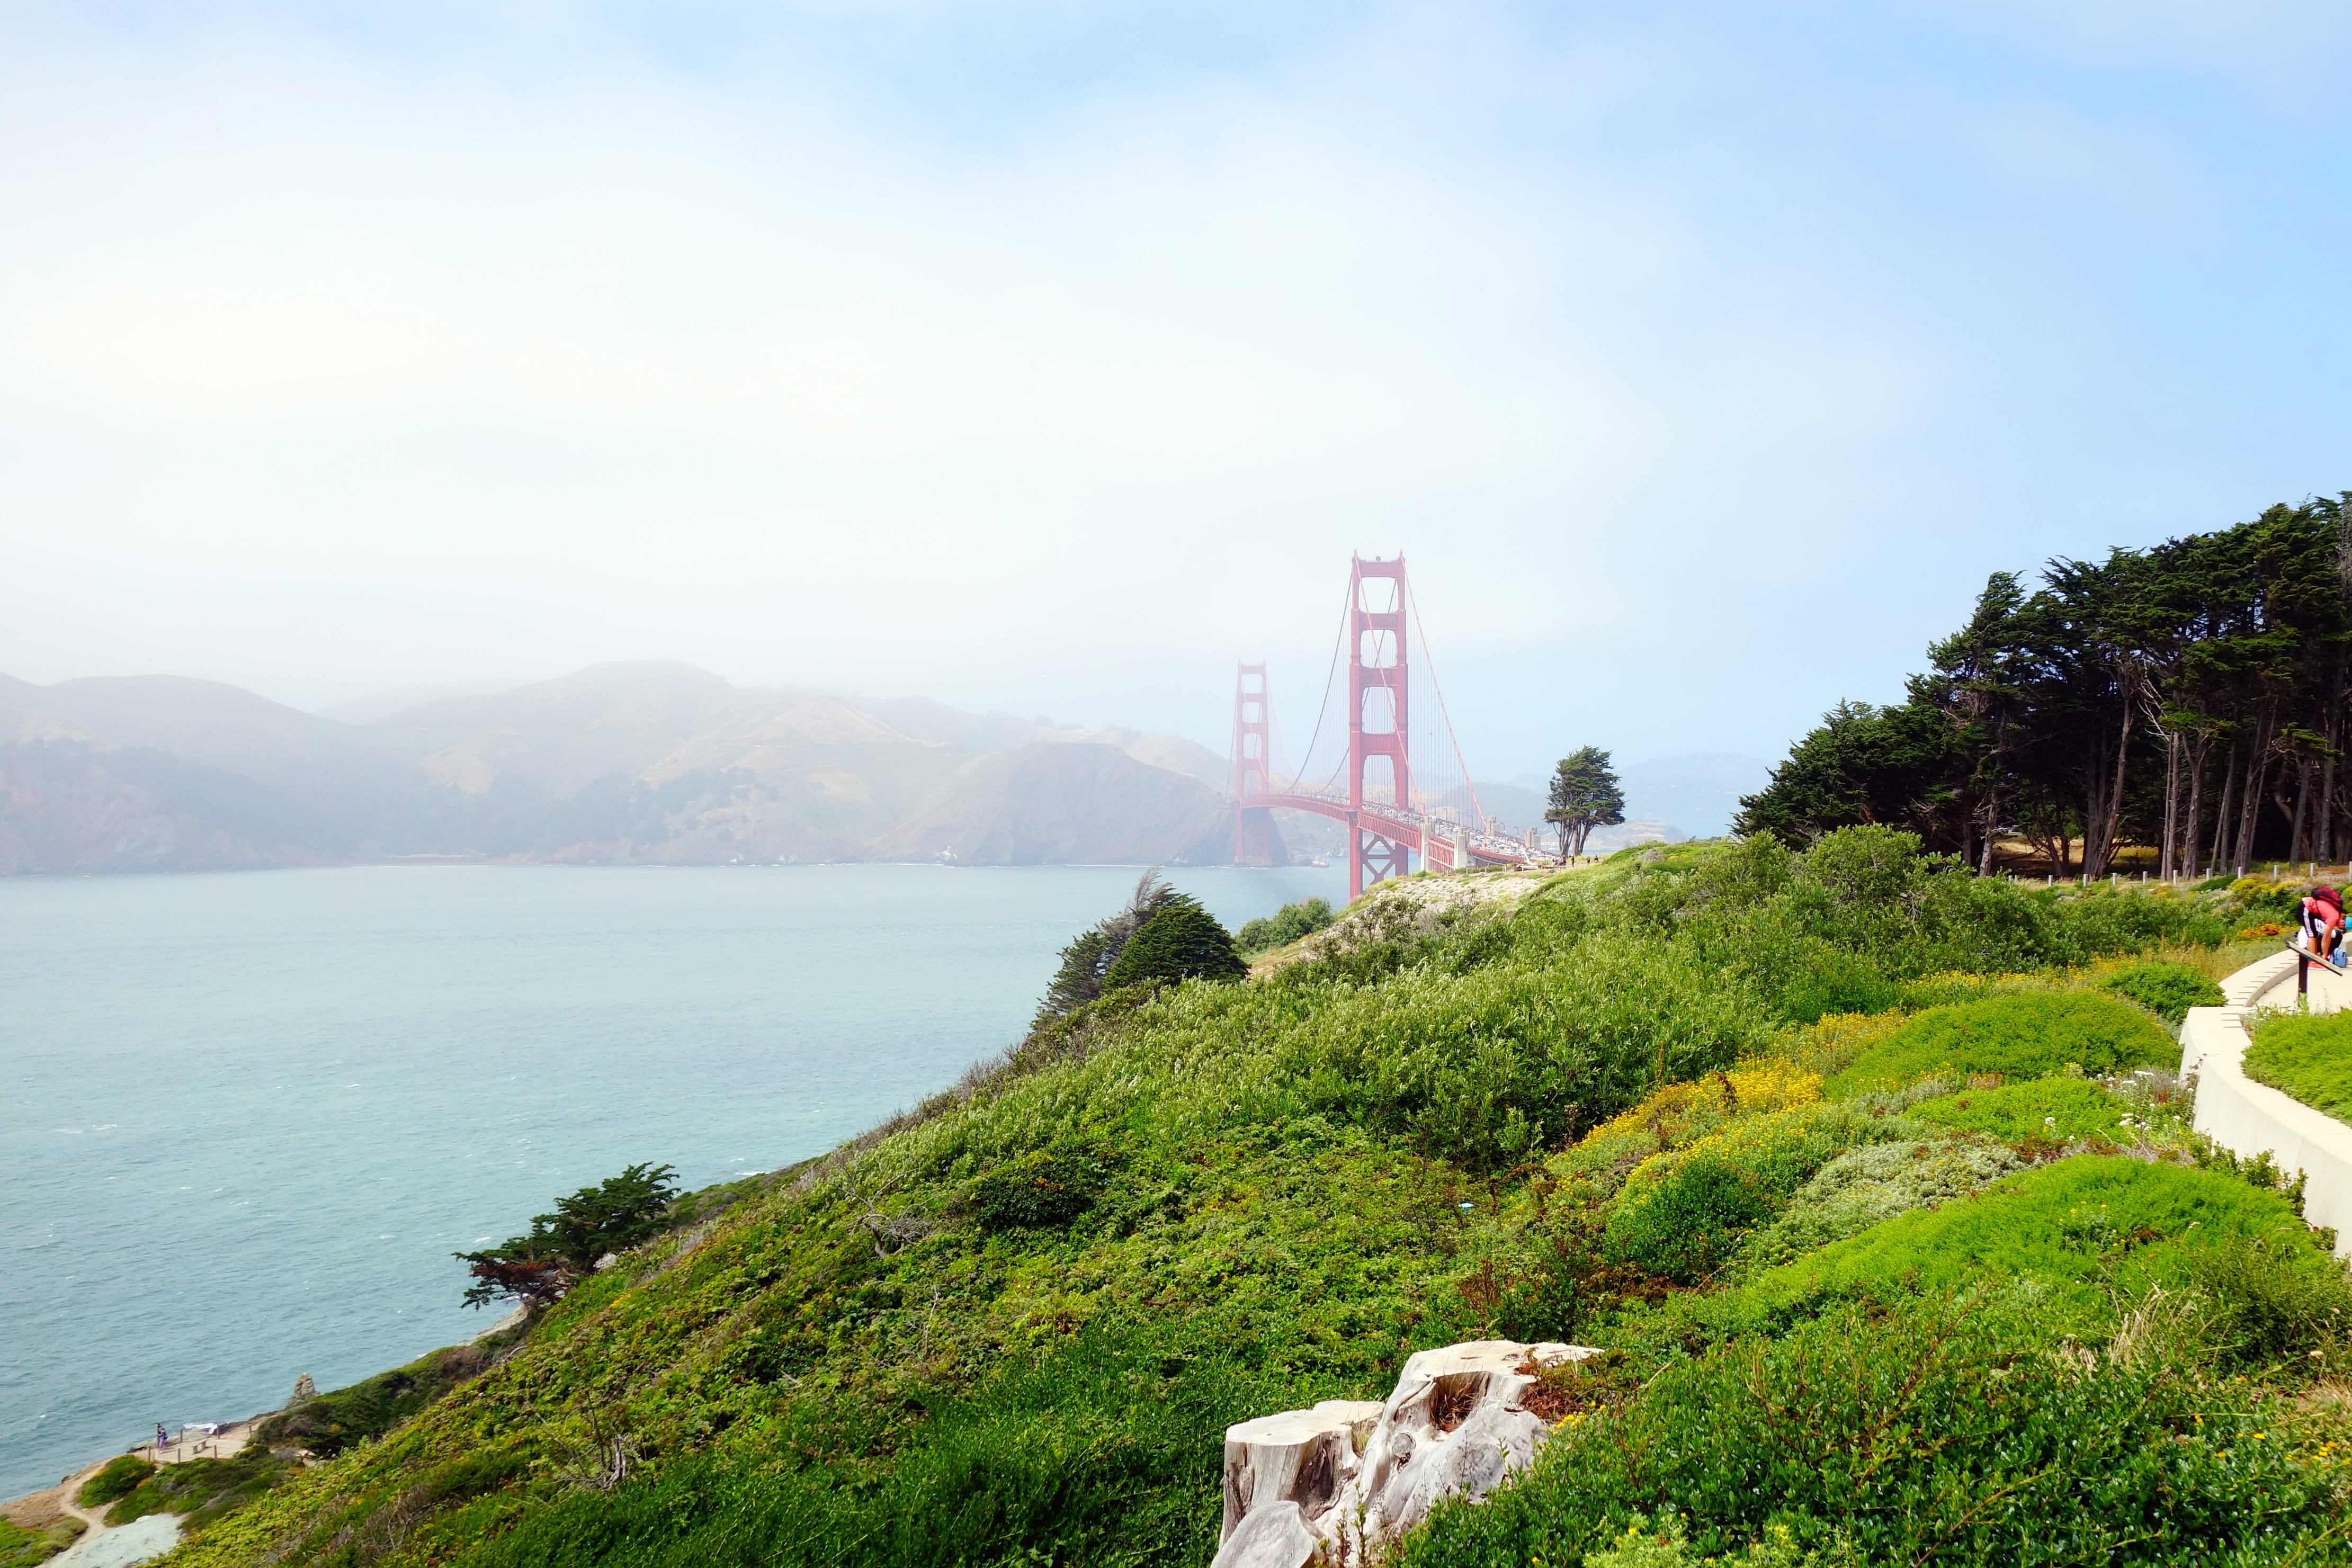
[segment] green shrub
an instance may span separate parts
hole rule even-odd
[[[89,1527],[81,1521],[68,1514],[37,1529],[19,1526],[0,1517],[0,1568],[33,1568],[68,1548]]]
[[[1480,1173],[1507,1171],[1622,1111],[1659,1085],[1726,1067],[1756,1053],[1776,1037],[1750,995],[1684,952],[1613,933],[1573,943],[1564,962],[1516,954],[1463,975],[1414,967],[1372,988],[1336,987],[1314,996],[1313,1026],[1286,1028],[1276,1038],[1277,1063],[1312,1113],[1362,1124],[1428,1157],[1444,1158]]]
[[[1696,1283],[1715,1272],[1738,1251],[1747,1233],[1777,1215],[1793,1192],[1835,1155],[1856,1145],[1896,1132],[1880,1119],[1855,1116],[1833,1107],[1814,1105],[1738,1120],[1724,1130],[1683,1148],[1654,1155],[1627,1176],[1604,1229],[1604,1257],[1681,1281]]]
[[[2094,1073],[2111,1073],[2137,1067],[2170,1065],[2179,1059],[2179,1047],[2146,1012],[2113,998],[2091,992],[2029,992],[1930,1009],[1916,1016],[1886,1040],[1825,1083],[1824,1093],[1833,1097],[1870,1084],[1899,1084],[1929,1075],[1997,1074],[2012,1079],[2038,1079],[2074,1065]]]
[[[262,1446],[249,1445],[229,1458],[201,1458],[163,1466],[114,1502],[104,1516],[108,1526],[120,1526],[152,1513],[169,1512],[182,1516],[183,1529],[196,1529],[249,1502],[290,1478],[296,1468]]]
[[[1775,1266],[1869,1228],[1893,1217],[1969,1196],[2020,1167],[2020,1159],[1998,1145],[1906,1140],[1855,1147],[1833,1158],[1793,1194],[1778,1219],[1751,1235],[1741,1252],[1741,1268],[1749,1273]]]
[[[1176,895],[1169,899],[1135,931],[1103,977],[1105,991],[1138,984],[1202,978],[1215,980],[1237,979],[1246,974],[1246,967],[1235,952],[1233,939],[1215,917],[1186,895]]]
[[[2303,1237],[2238,1237],[2193,1259],[2190,1276],[2212,1312],[2201,1328],[2226,1364],[2280,1369],[2300,1378],[2352,1372],[2345,1353],[2352,1333],[2352,1284],[2342,1267],[2313,1267],[2310,1248]]]
[[[2078,1329],[2105,1311],[2109,1285],[2189,1284],[2195,1256],[2242,1238],[2284,1239],[2292,1244],[2274,1253],[2287,1266],[2325,1272],[2337,1266],[2308,1242],[2309,1232],[2284,1197],[2224,1174],[2119,1156],[2084,1156],[2057,1161],[2003,1179],[1969,1198],[1908,1213],[1761,1274],[1721,1301],[1723,1322],[1853,1294],[1958,1290],[1972,1279],[2031,1278],[2047,1291],[2051,1320]]]
[[[755,1453],[691,1460],[608,1492],[574,1491],[492,1542],[467,1542],[467,1561],[489,1568],[572,1568],[593,1562],[638,1568],[766,1568],[767,1564],[854,1563],[875,1565],[1195,1564],[1216,1534],[1223,1428],[1232,1422],[1330,1395],[1255,1369],[1212,1344],[1178,1341],[1124,1323],[1096,1325],[1053,1354],[1011,1365],[968,1396],[942,1401],[925,1428],[924,1441],[887,1469],[854,1461],[782,1467]]]
[[[2241,1060],[2245,1074],[2338,1120],[2352,1121],[2352,1012],[2321,1015],[2273,1015],[2255,1019],[2252,1031],[2252,1042]]]
[[[1906,1112],[1911,1117],[1958,1131],[1980,1133],[2012,1143],[2038,1137],[2056,1143],[2096,1135],[2118,1139],[2121,1120],[2128,1109],[2096,1082],[2065,1076],[2002,1084],[1995,1088],[1965,1090],[1917,1103]]]
[[[1105,1164],[1083,1149],[1033,1150],[1003,1163],[981,1177],[972,1188],[971,1206],[975,1220],[984,1230],[1007,1230],[1066,1225],[1092,1207],[1104,1183]]]
[[[1825,1562],[2003,1565],[2279,1563],[2328,1560],[2338,1529],[2335,1466],[2231,1383],[2182,1377],[2161,1356],[2073,1358],[2046,1352],[2052,1339],[2030,1300],[1930,1300],[1893,1311],[1848,1305],[1778,1339],[1750,1338],[1664,1369],[1627,1405],[1584,1418],[1546,1447],[1528,1476],[1475,1504],[1448,1500],[1402,1542],[1399,1568],[1518,1568],[1529,1563],[1567,1564],[1612,1549],[1664,1511],[1682,1517],[1692,1555],[1734,1552],[1752,1544],[1823,1552]]]
[[[157,1466],[134,1455],[125,1454],[110,1460],[86,1481],[79,1490],[76,1500],[83,1508],[95,1508],[109,1504],[127,1496],[155,1473]]]
[[[1234,945],[1242,954],[1252,955],[1281,947],[1330,925],[1338,916],[1328,900],[1318,896],[1283,905],[1273,916],[1254,919],[1244,924],[1234,936]]]
[[[2217,982],[2200,970],[2176,962],[2152,960],[2132,965],[2107,975],[2099,981],[2101,988],[2140,1003],[2177,1028],[2183,1023],[2187,1010],[2193,1007],[2223,1005],[2225,998]]]

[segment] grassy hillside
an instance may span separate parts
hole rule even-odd
[[[2129,1007],[2097,987],[2117,955],[2158,952],[2205,970],[2266,888],[2063,894],[2029,891],[1924,861],[1902,834],[1855,829],[1798,856],[1768,843],[1631,852],[1517,904],[1471,904],[1435,922],[1358,911],[1307,959],[1247,982],[1116,994],[1041,1030],[913,1115],[693,1220],[579,1286],[498,1364],[394,1428],[205,1528],[174,1562],[208,1564],[1203,1563],[1214,1550],[1222,1427],[1330,1396],[1381,1396],[1412,1350],[1486,1333],[1578,1339],[1622,1353],[1570,1377],[1570,1415],[1537,1473],[1482,1509],[1444,1511],[1407,1555],[1429,1563],[1570,1563],[1609,1543],[1669,1554],[1780,1541],[1854,1562],[2284,1561],[2340,1533],[2328,1402],[2290,1398],[2330,1372],[2352,1295],[2282,1197],[2199,1147],[2166,1081],[2070,1079],[2070,1124],[2025,1134],[1940,1103],[1996,1086],[1938,1047],[1917,1083],[1874,1071],[1840,1100],[1822,1085],[1874,1053],[1911,1050],[1910,1015],[2004,998],[2000,1016]],[[2043,1528],[2095,1474],[2106,1489],[2082,1520]],[[2155,1498],[2166,1522],[2136,1534],[2120,1522]]]

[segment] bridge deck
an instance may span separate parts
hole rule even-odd
[[[1359,808],[1351,808],[1347,800],[1316,794],[1272,793],[1242,798],[1239,809],[1286,809],[1308,812],[1357,826],[1415,853],[1419,853],[1436,869],[1454,869],[1454,835],[1445,831],[1432,831],[1424,844],[1423,818],[1382,802],[1366,801]],[[1467,847],[1473,862],[1499,866],[1528,864],[1537,858],[1531,850],[1519,841],[1504,839],[1482,832],[1471,832]]]

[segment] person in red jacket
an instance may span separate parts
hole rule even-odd
[[[2299,946],[2315,956],[2341,967],[2346,959],[2340,946],[2347,925],[2340,894],[2330,886],[2318,886],[2301,903]]]

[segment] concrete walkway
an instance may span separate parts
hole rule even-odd
[[[58,1556],[49,1559],[46,1568],[131,1568],[163,1555],[176,1544],[180,1535],[178,1520],[169,1513],[149,1514],[119,1528],[92,1531]]]
[[[2336,1255],[2352,1258],[2352,1127],[2244,1075],[2241,1058],[2251,1041],[2246,1020],[2258,1009],[2294,1009],[2298,1005],[2296,955],[2284,950],[2247,967],[2221,981],[2225,1006],[2190,1009],[2181,1032],[2181,1071],[2197,1081],[2194,1128],[2244,1159],[2267,1151],[2283,1172],[2305,1175],[2305,1217],[2309,1223],[2336,1230]],[[2310,1012],[2326,1013],[2352,1009],[2352,980],[2314,965],[2308,976],[2308,993],[2300,998]]]

